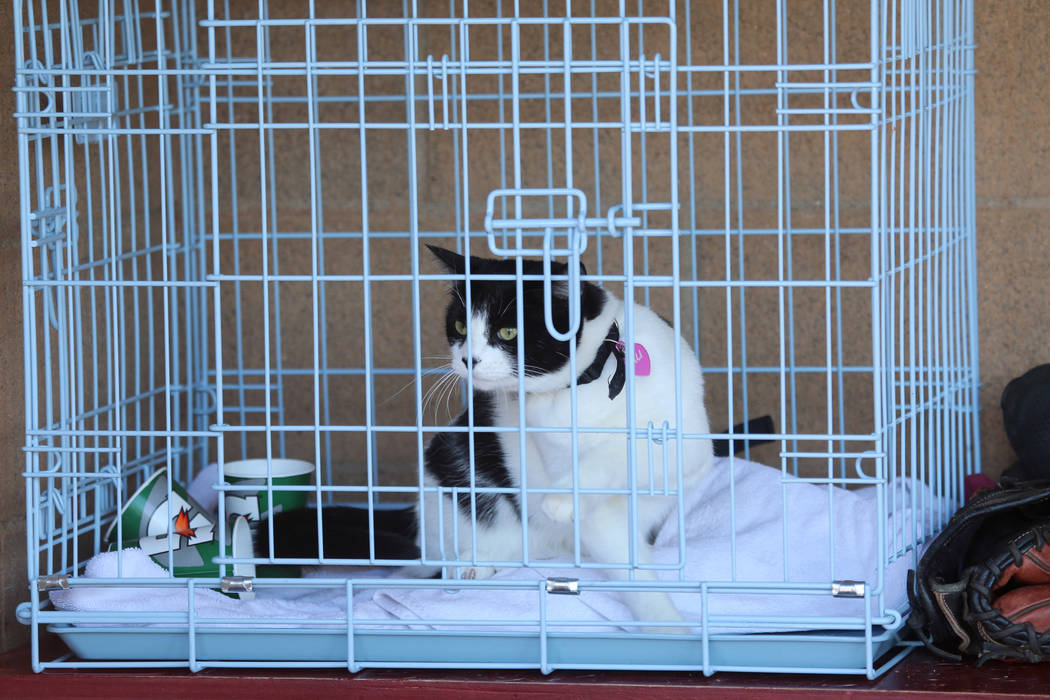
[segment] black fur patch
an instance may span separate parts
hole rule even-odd
[[[467,432],[437,433],[427,447],[425,454],[425,469],[442,486],[469,489],[471,485],[470,437]],[[506,466],[503,452],[496,432],[473,432],[474,450],[473,470],[475,488],[480,487],[512,488],[516,486]],[[474,499],[476,516],[479,523],[492,523],[496,516],[500,499],[507,498],[517,511],[518,507],[517,496],[513,494],[475,493]],[[474,396],[474,425],[479,426],[492,426],[494,421],[492,401],[488,395],[477,391]],[[458,500],[460,511],[469,516],[471,510],[471,494],[467,492],[459,494]],[[464,427],[468,426],[468,414],[465,410],[452,425]]]
[[[370,558],[369,539],[369,514],[366,508],[342,506],[329,506],[322,509],[325,558],[341,559],[366,559]],[[373,511],[375,554],[378,559],[404,560],[419,558],[419,551],[415,543],[417,525],[412,508],[401,508],[396,510],[378,509]],[[317,508],[306,508],[281,512],[274,515],[274,556],[281,558],[318,558]],[[269,557],[269,520],[252,521],[254,557]]]

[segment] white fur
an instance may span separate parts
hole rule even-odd
[[[644,435],[635,438],[635,470],[633,480],[629,474],[628,441],[625,433],[577,433],[577,489],[627,489],[633,483],[637,490],[634,533],[629,531],[631,499],[628,495],[578,494],[582,555],[586,560],[612,564],[610,576],[623,580],[656,581],[655,570],[636,568],[649,562],[649,535],[663,523],[676,502],[676,495],[662,495],[665,488],[674,493],[678,487],[676,440],[651,445]],[[643,344],[651,360],[651,374],[634,378],[635,426],[645,429],[651,423],[659,430],[665,422],[676,427],[676,392],[681,391],[682,414],[681,433],[709,433],[700,366],[690,346],[650,309],[636,304],[633,309],[634,342]],[[524,563],[521,525],[514,507],[504,499],[494,524],[472,527],[471,518],[446,499],[439,519],[437,499],[432,493],[426,501],[426,558],[469,562],[474,565],[459,570],[462,577],[479,578],[492,575],[501,563]],[[500,439],[507,466],[517,484],[521,484],[523,461],[528,488],[574,488],[572,432],[531,432],[527,434],[525,460],[520,455],[520,432],[502,433]],[[472,385],[499,397],[495,424],[512,428],[519,426],[518,381],[512,359],[485,339],[485,318],[471,319],[471,351],[476,360]],[[528,561],[573,554],[573,494],[529,494],[527,505],[529,545]],[[572,425],[571,373],[567,364],[561,371],[525,380],[525,423],[530,427],[567,428]],[[614,428],[622,431],[627,422],[628,386],[610,401],[608,383],[617,365],[610,358],[601,377],[577,388],[577,425],[582,428]],[[586,323],[577,352],[576,374],[590,363],[614,320],[618,324],[622,340],[628,342],[624,303],[609,292],[601,316]],[[657,621],[682,620],[666,593],[624,593],[628,605],[638,619]],[[686,490],[710,469],[713,447],[709,439],[685,440],[682,481]],[[466,377],[465,342],[451,347],[453,369]],[[675,345],[680,351],[681,377],[675,377]],[[630,555],[632,536],[636,556]],[[651,487],[659,495],[647,495]],[[680,631],[658,628],[654,631]]]
[[[452,368],[466,380],[467,364],[472,361],[474,366],[473,385],[475,389],[490,392],[505,389],[507,376],[514,376],[515,367],[511,357],[492,344],[487,337],[488,316],[482,314],[474,314],[471,319],[469,333],[470,349],[468,354],[467,339],[450,347]]]

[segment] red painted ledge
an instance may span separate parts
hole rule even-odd
[[[991,663],[981,668],[943,661],[919,649],[876,681],[853,676],[718,673],[708,679],[698,673],[613,672],[559,671],[546,676],[537,672],[506,671],[366,670],[353,674],[337,670],[206,669],[198,673],[168,669],[102,670],[95,671],[53,670],[37,675],[30,670],[28,647],[0,655],[0,698],[36,699],[77,698],[133,698],[195,700],[216,697],[268,700],[366,695],[372,700],[425,696],[430,700],[458,700],[465,695],[504,696],[576,700],[596,696],[604,700],[738,698],[906,698],[910,700],[925,698],[980,699],[1050,697],[1050,665]]]

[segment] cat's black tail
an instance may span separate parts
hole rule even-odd
[[[326,506],[322,510],[325,559],[366,559],[370,558],[369,513],[365,508],[343,506]],[[376,558],[396,560],[415,559],[420,556],[415,542],[416,520],[411,508],[375,509],[373,513],[375,552]],[[274,514],[274,556],[280,558],[318,558],[317,508],[305,508]],[[268,517],[252,523],[254,551],[256,557],[269,557],[269,526]]]
[[[753,448],[774,441],[767,438],[747,438],[751,434],[771,434],[775,432],[774,422],[771,416],[767,415],[734,426],[731,431],[722,431],[734,435],[743,435],[743,438],[737,438],[733,440],[725,439],[717,439],[713,441],[713,451],[715,457],[728,457],[731,453],[738,454],[748,448]]]

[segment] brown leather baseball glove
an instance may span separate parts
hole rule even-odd
[[[908,624],[934,653],[957,660],[966,655],[977,657],[978,665],[990,659],[1012,659],[1033,662],[1050,660],[1050,485],[1029,483],[1010,488],[1001,487],[979,493],[955,514],[938,537],[930,545],[915,570],[909,573],[908,589],[912,610]]]

